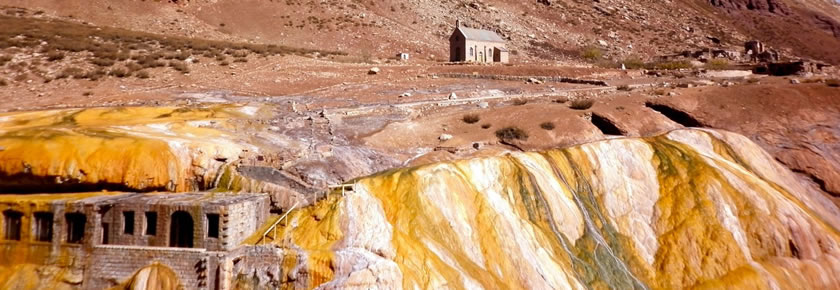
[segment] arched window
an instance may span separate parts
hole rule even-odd
[[[473,56],[474,54],[474,48],[471,47],[470,50],[469,56]]]
[[[174,247],[193,248],[193,220],[190,214],[184,211],[178,211],[172,214],[170,228],[170,247]]]

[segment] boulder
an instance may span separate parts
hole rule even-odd
[[[372,67],[374,68],[371,68],[368,72],[369,75],[375,75],[379,73],[380,72],[380,68],[376,67]]]

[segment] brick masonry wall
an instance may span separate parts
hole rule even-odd
[[[88,257],[88,266],[85,272],[84,289],[103,289],[111,287],[129,278],[140,269],[155,262],[158,262],[165,265],[174,271],[185,289],[214,289],[220,255],[223,253],[209,252],[198,249],[184,249],[120,246],[96,246]]]
[[[578,79],[565,77],[527,76],[518,76],[496,75],[467,74],[457,73],[445,73],[443,74],[437,74],[438,77],[449,78],[474,79],[486,79],[510,81],[526,81],[530,79],[536,79],[545,82],[558,82],[565,83],[586,84],[600,86],[609,86],[609,84],[604,81],[598,80],[594,80]]]

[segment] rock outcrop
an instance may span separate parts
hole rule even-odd
[[[248,108],[236,106],[219,106],[211,108],[148,107],[75,109],[4,114],[0,119],[0,188],[7,192],[67,192],[106,189],[140,191],[183,191],[205,190],[213,187],[220,169],[227,163],[235,161],[245,152],[256,149],[253,145],[237,143],[231,135],[213,127],[221,128],[225,120],[244,115]]]
[[[799,183],[793,174],[747,138],[734,133],[706,130],[676,130],[662,136],[642,139],[621,138],[539,153],[518,153],[390,171],[357,180],[354,193],[336,196],[294,213],[278,234],[278,245],[293,247],[319,257],[318,261],[332,265],[329,282],[310,286],[364,288],[385,285],[401,285],[405,288],[523,288],[532,289],[736,287],[765,289],[794,288],[834,288],[840,285],[834,274],[840,272],[837,229],[840,224],[840,210],[820,194]],[[283,267],[282,271],[316,266],[312,259]]]

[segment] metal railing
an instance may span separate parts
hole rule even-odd
[[[272,241],[276,241],[276,228],[278,224],[282,221],[298,206],[299,202],[296,202],[284,215],[279,218],[261,235],[260,240],[258,240],[256,244],[260,244],[262,241],[262,245],[266,244],[265,243],[265,238],[267,237],[268,233],[272,231],[273,229],[273,237]]]
[[[266,239],[269,233],[273,231],[272,241],[276,241],[277,227],[299,204],[299,200],[287,211],[270,226],[260,237],[260,239],[255,243],[265,245]],[[340,189],[342,197],[346,195],[347,192],[355,192],[356,183],[346,183],[340,185],[332,186],[328,186],[329,190],[324,194],[323,199],[328,198],[331,190],[338,190]],[[318,195],[316,195],[316,202],[322,198]]]

